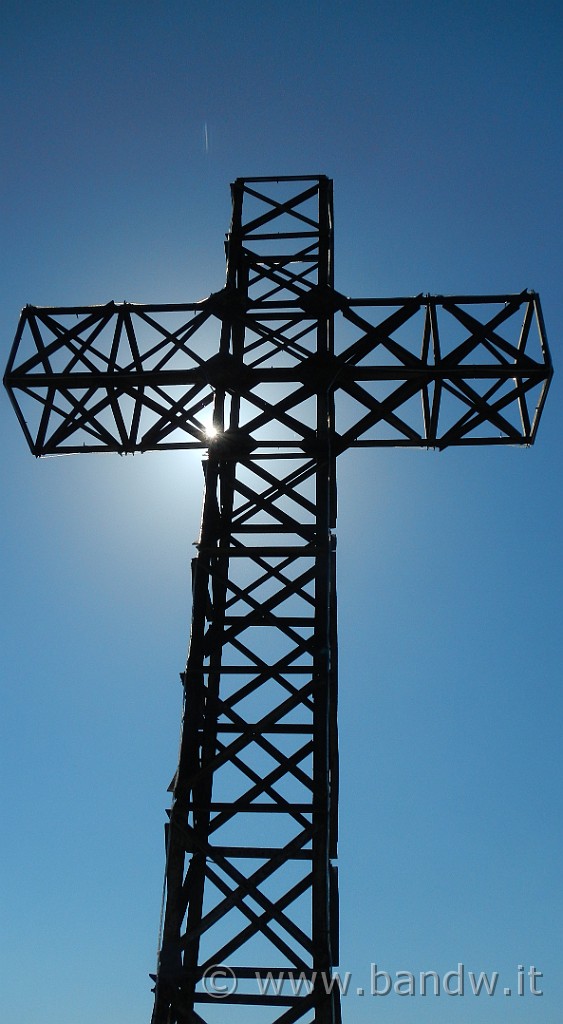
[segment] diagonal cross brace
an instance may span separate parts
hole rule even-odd
[[[349,299],[334,289],[332,184],[327,177],[238,179],[232,186],[233,216],[227,243],[227,276],[224,288],[198,303],[45,308],[28,306],[23,310],[4,380],[30,448],[36,456],[93,451],[129,452],[204,447],[204,508],[193,574],[193,617],[188,661],[182,676],[185,703],[180,753],[166,833],[166,893],[152,1023],[175,1024],[215,1021],[217,1003],[206,972],[224,960],[232,982],[220,1005],[260,1009],[260,1024],[340,1024],[339,994],[326,985],[338,956],[336,868],[338,787],[336,577],[336,457],[350,447],[414,446],[440,449],[453,444],[533,444],[552,373],[539,299],[535,292],[487,296],[428,296]],[[311,985],[261,997],[255,980],[269,972],[286,981],[305,976]]]

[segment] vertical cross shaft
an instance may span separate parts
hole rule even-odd
[[[288,1021],[313,1012],[317,1024],[335,1024],[340,1018],[337,997],[324,989],[334,962],[331,931],[331,858],[336,852],[336,608],[334,530],[336,522],[334,395],[321,380],[310,392],[315,440],[309,453],[294,452],[291,459],[248,451],[249,439],[241,427],[241,396],[232,381],[243,377],[247,352],[242,314],[258,301],[264,307],[264,264],[286,278],[273,292],[288,285],[325,296],[332,285],[332,209],[330,183],[322,178],[308,187],[316,207],[314,225],[271,237],[256,220],[243,227],[244,183],[233,186],[233,219],[227,247],[227,305],[221,340],[221,369],[229,376],[230,403],[224,382],[216,385],[213,424],[217,433],[206,462],[204,509],[194,575],[193,616],[190,648],[185,675],[185,716],[167,839],[166,901],[153,1024],[186,1024],[194,1019],[194,1006],[214,996],[197,983],[216,964],[229,960],[233,991],[222,1002],[254,1003],[257,997],[256,976],[301,974],[312,983],[303,995],[277,995],[275,1002],[287,1002]],[[315,338],[314,358],[320,367],[333,353],[333,315],[322,300],[314,320],[307,314],[307,335]],[[247,839],[243,846],[227,845],[224,833]],[[272,1006],[263,1019],[277,1019],[280,1010]],[[302,311],[293,314],[293,327],[306,320]],[[270,245],[275,252],[252,251]],[[291,251],[279,252],[280,242]]]

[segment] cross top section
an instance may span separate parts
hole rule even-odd
[[[37,456],[94,451],[132,452],[222,445],[225,450],[261,453],[275,449],[298,454],[316,449],[315,397],[321,385],[334,397],[333,451],[362,446],[415,446],[440,448],[469,444],[532,444],[552,371],[538,295],[530,291],[507,295],[347,298],[333,288],[332,181],[321,177],[239,178],[232,185],[233,216],[227,240],[227,275],[225,287],[200,302],[152,305],[110,302],[103,306],[27,307],[22,312],[4,381],[32,452]],[[236,436],[229,414],[234,402],[238,408]],[[225,394],[219,411],[215,400],[218,389]]]

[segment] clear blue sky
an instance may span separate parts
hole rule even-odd
[[[350,295],[540,291],[557,372],[535,448],[371,452],[343,457],[340,467],[339,568],[341,684],[341,970],[354,972],[353,990],[369,982],[370,961],[389,971],[498,970],[500,993],[492,997],[346,997],[344,1023],[560,1024],[563,989],[561,727],[562,699],[562,376],[561,202],[563,14],[556,2],[389,3],[324,0],[237,2],[5,0],[2,19],[2,271],[0,279],[1,354],[5,364],[22,305],[194,300],[223,285],[223,240],[230,214],[229,184],[236,176],[325,173],[335,179],[336,287]],[[0,1017],[9,1024],[148,1024],[152,1002],[147,974],[154,968],[164,858],[163,829],[166,788],[174,772],[190,611],[189,561],[198,530],[202,477],[196,454],[33,460],[5,396],[0,397],[2,481],[1,579],[2,781]],[[544,997],[503,997],[503,986],[515,986],[517,964],[542,970]]]

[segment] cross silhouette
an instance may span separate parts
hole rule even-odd
[[[394,446],[442,448],[468,444],[532,444],[552,373],[538,295],[527,290],[514,295],[347,298],[334,288],[332,184],[326,176],[237,179],[232,186],[233,214],[226,245],[227,269],[225,288],[196,303],[149,305],[111,302],[104,306],[43,308],[28,306],[22,313],[4,381],[33,454],[105,451],[125,453],[161,449],[205,448],[203,514],[193,573],[193,609],[189,655],[183,674],[184,709],[180,752],[166,828],[166,882],[152,1024],[189,1024],[217,1019],[217,1006],[243,1005],[263,1022],[337,1024],[341,1019],[339,992],[330,986],[331,968],[338,963],[337,878],[336,874],[338,777],[336,575],[336,458],[348,448]]]

